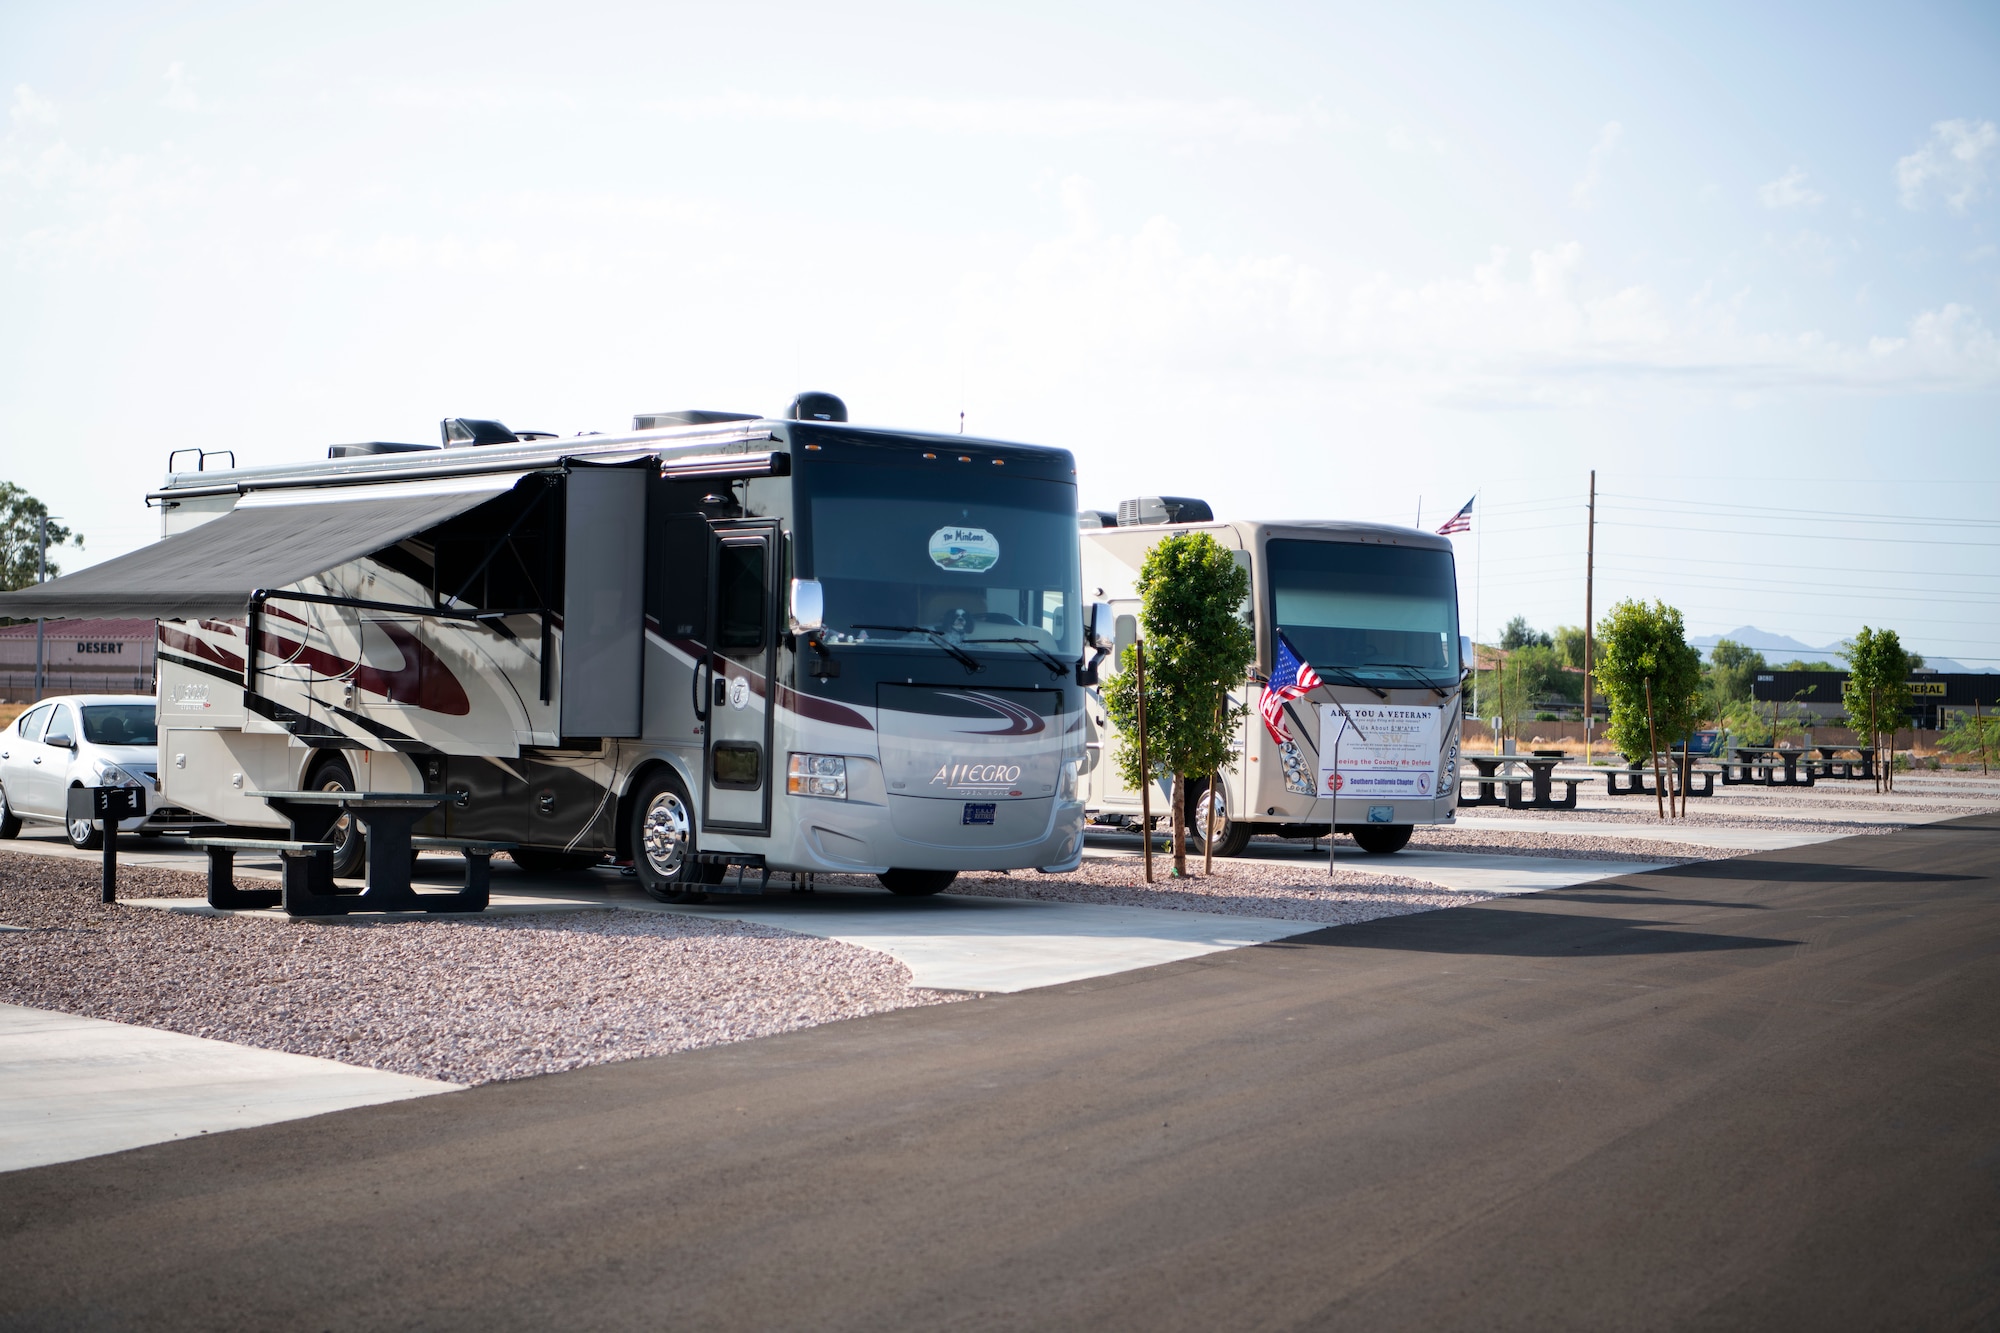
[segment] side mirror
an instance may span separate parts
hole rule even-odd
[[[1094,602],[1089,604],[1084,630],[1086,642],[1093,648],[1107,651],[1113,647],[1114,638],[1112,606],[1105,602]]]
[[[1459,640],[1462,667],[1469,669],[1476,666],[1473,641],[1470,636],[1460,635]]]
[[[66,735],[49,736],[44,738],[46,744],[72,751],[76,750],[76,743],[73,738]]]
[[[791,631],[796,634],[811,633],[824,627],[824,596],[822,584],[818,580],[796,579],[791,580],[789,592],[789,623]]]

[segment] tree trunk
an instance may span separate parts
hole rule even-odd
[[[1176,772],[1171,779],[1172,854],[1173,858],[1172,877],[1183,878],[1187,876],[1186,853],[1186,817],[1185,778]]]

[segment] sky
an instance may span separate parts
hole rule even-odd
[[[137,548],[159,534],[145,500],[175,448],[228,449],[245,466],[318,457],[334,441],[435,440],[439,418],[466,415],[562,433],[626,428],[633,413],[699,407],[776,413],[801,388],[838,392],[861,421],[1071,448],[1087,507],[1148,493],[1204,496],[1224,518],[1361,518],[1435,527],[1476,493],[1473,531],[1456,540],[1465,626],[1491,641],[1513,614],[1544,628],[1583,622],[1588,474],[1598,485],[1595,610],[1629,596],[1677,605],[1696,636],[1750,624],[1818,645],[1886,625],[1926,655],[2000,668],[2000,17],[1989,5],[1394,6],[1351,4],[595,5],[15,3],[0,10],[0,478],[25,486],[86,535],[66,570]]]

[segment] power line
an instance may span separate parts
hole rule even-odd
[[[1610,498],[1642,502],[1631,508],[1644,509],[1651,504],[1680,505],[1702,511],[1728,510],[1749,514],[1777,516],[1797,516],[1786,520],[1838,518],[1846,521],[1876,524],[1934,526],[1967,526],[2000,529],[2000,519],[1951,519],[1931,515],[1917,516],[1885,515],[1863,511],[1841,511],[1746,505],[1712,501],[1689,501],[1660,496],[1633,496],[1615,495]],[[1676,512],[1672,511],[1648,510],[1648,512]]]

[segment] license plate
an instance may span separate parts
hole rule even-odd
[[[1371,823],[1392,823],[1394,819],[1394,807],[1389,805],[1371,805],[1367,812],[1367,820]]]
[[[996,807],[995,803],[966,803],[963,808],[962,825],[994,825]]]

